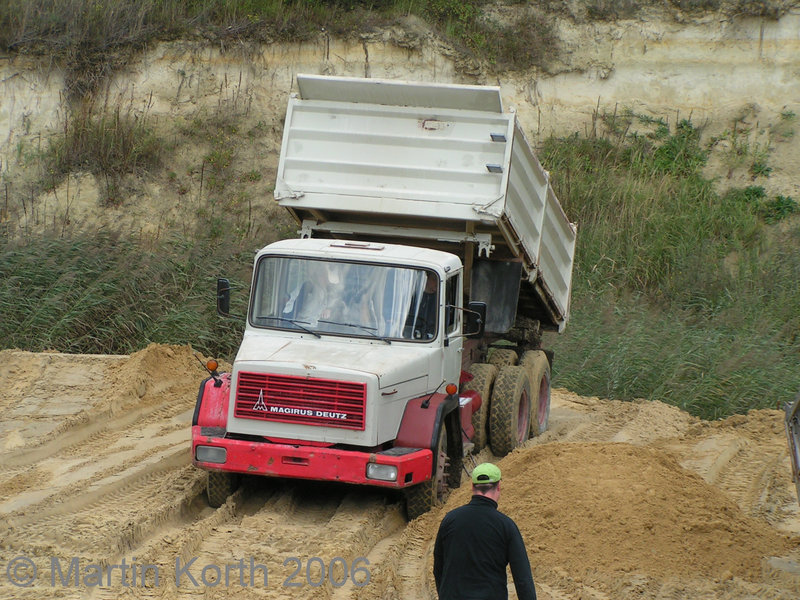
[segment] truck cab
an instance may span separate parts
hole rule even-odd
[[[195,465],[224,474],[211,476],[225,480],[236,474],[256,474],[405,488],[429,481],[441,431],[445,428],[448,413],[459,419],[461,410],[471,418],[470,398],[461,404],[453,392],[460,382],[464,339],[463,268],[458,256],[437,250],[390,244],[344,242],[322,239],[298,239],[281,241],[261,249],[255,260],[246,329],[230,375],[209,378],[202,388],[193,434]],[[221,416],[214,426],[203,425],[211,413]],[[453,422],[453,438],[460,425]],[[234,483],[219,486],[226,492]],[[441,413],[432,419],[423,413]]]

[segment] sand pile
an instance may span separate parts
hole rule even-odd
[[[200,382],[208,376],[199,359],[205,362],[205,358],[189,346],[150,344],[148,347],[131,355],[127,361],[115,366],[110,378],[114,393],[115,404],[113,409],[126,408],[132,403],[141,404],[161,403],[165,394],[181,398],[191,405],[195,402]]]
[[[505,476],[500,508],[516,520],[528,544],[532,559],[537,564],[564,568],[571,572],[642,572],[652,575],[706,576],[710,573],[753,579],[761,577],[762,558],[789,551],[792,541],[777,532],[765,522],[746,516],[731,499],[696,475],[683,469],[673,457],[654,449],[617,443],[593,443],[589,444],[549,444],[522,450],[500,462]]]

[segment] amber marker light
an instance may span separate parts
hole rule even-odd
[[[456,385],[452,383],[451,383],[446,386],[445,390],[448,395],[453,395],[457,393],[458,389]]]
[[[207,361],[206,366],[209,371],[213,372],[217,370],[218,366],[218,362],[212,359]]]

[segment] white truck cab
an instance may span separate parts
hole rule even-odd
[[[227,431],[237,434],[374,447],[396,439],[407,400],[459,383],[463,342],[462,267],[457,256],[436,250],[386,244],[341,242],[321,239],[295,239],[275,243],[259,251],[255,263],[249,312],[244,336],[233,365],[231,393],[235,401],[228,406]],[[314,393],[297,394],[293,383],[313,380],[320,381]],[[260,385],[266,380],[282,382],[273,386]],[[344,384],[353,384],[357,390],[343,389]]]

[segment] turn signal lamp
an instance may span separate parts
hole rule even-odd
[[[452,383],[451,383],[446,386],[445,390],[448,395],[453,395],[457,393],[458,389],[456,385]]]
[[[207,361],[206,366],[208,370],[212,372],[216,371],[218,367],[218,362],[215,360],[211,359]]]

